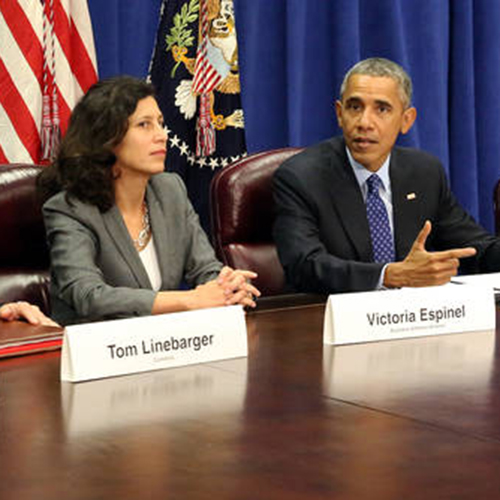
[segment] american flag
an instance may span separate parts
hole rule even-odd
[[[60,135],[65,133],[71,111],[76,102],[97,79],[97,67],[91,23],[86,0],[0,0],[0,163],[38,163],[48,160],[55,153]]]

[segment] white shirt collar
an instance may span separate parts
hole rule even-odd
[[[367,179],[374,173],[370,171],[365,167],[356,161],[346,145],[346,150],[349,161],[359,185],[364,195],[366,195],[367,188],[366,183]],[[391,186],[389,172],[389,167],[391,155],[390,153],[380,168],[376,173],[380,178],[382,182],[384,190],[389,194],[391,193]]]

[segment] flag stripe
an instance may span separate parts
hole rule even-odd
[[[34,160],[32,156],[21,141],[19,136],[2,104],[0,102],[0,147],[4,150],[5,161],[8,163],[32,163]]]
[[[220,75],[209,63],[206,59],[198,59],[199,63],[199,71],[195,72],[195,78],[193,83],[193,87],[196,93],[207,92],[211,91],[222,81],[222,77]]]
[[[2,59],[0,59],[0,79],[2,91],[0,102],[13,127],[19,136],[21,141],[31,157],[36,159],[37,148],[39,148],[39,141],[38,128],[29,109],[13,81]],[[7,143],[9,145],[8,137],[6,137]],[[8,154],[13,154],[9,150]]]
[[[26,103],[39,128],[41,121],[41,91],[40,86],[35,74],[32,70],[24,57],[11,32],[8,28],[2,15],[2,8],[0,8],[0,41],[2,49],[2,55],[1,59],[5,66],[7,74],[10,76],[21,95],[23,101]],[[6,82],[5,86],[0,84],[0,102],[3,102],[7,97],[4,90],[8,88]]]
[[[97,73],[94,61],[93,62],[86,47],[80,35],[80,33],[76,28],[76,26],[73,21],[71,25],[71,30],[73,34],[71,41],[72,43],[72,57],[71,62],[74,73],[78,80],[80,86],[85,93],[91,85],[97,80]]]
[[[0,143],[2,158],[11,162],[30,161],[38,163],[41,159],[40,136],[42,125],[53,131],[59,128],[62,133],[66,130],[72,108],[80,97],[97,79],[95,52],[88,6],[86,0],[56,0],[44,3],[39,0],[1,0],[0,5],[0,103],[1,108],[0,129]],[[42,107],[43,93],[46,94],[47,107]],[[51,10],[52,6],[54,10],[53,25]],[[57,143],[51,141],[52,149]],[[44,22],[44,7],[47,15]]]
[[[199,20],[201,28],[201,41],[198,48],[193,82],[193,90],[198,94],[211,92],[223,79],[216,69],[211,63],[208,57],[208,8],[206,0],[200,0],[200,11]]]
[[[0,13],[3,17],[6,25],[4,34],[8,33],[12,35],[32,70],[35,75],[39,72],[43,63],[42,48],[37,35],[28,17],[19,3],[13,0],[4,0],[5,4],[3,5]],[[37,9],[31,8],[33,14]],[[2,49],[6,46],[3,44]]]
[[[0,82],[2,82],[2,98],[1,103],[13,127],[16,131],[25,148],[33,159],[36,158],[37,148],[39,148],[39,139],[38,128],[29,109],[18,90],[1,59],[0,60]]]
[[[64,53],[58,39],[55,40],[55,51],[56,59],[55,64],[56,84],[64,103],[63,109],[67,108],[68,112],[74,106],[77,101],[84,93],[78,82],[74,77],[71,67],[68,60],[64,55]],[[65,117],[69,117],[68,113]]]
[[[91,27],[92,25],[88,9],[85,3],[80,0],[70,0],[70,8],[66,11],[71,13],[70,15],[71,21],[83,44],[86,49],[87,54],[92,66],[97,79],[97,64],[95,48]]]
[[[8,160],[2,148],[1,143],[0,145],[0,163],[8,163]],[[0,111],[0,116],[1,114],[1,110]],[[1,108],[1,105],[0,107]]]
[[[55,14],[55,33],[59,41],[59,45],[77,80],[80,88],[85,91],[96,81],[97,75],[89,56],[86,48],[83,43],[74,23],[70,19],[62,4],[59,0],[54,0]]]

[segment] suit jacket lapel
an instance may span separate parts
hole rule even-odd
[[[418,186],[413,178],[409,175],[404,166],[398,160],[397,149],[394,149],[391,158],[390,170],[393,210],[394,232],[396,255],[397,260],[403,260],[410,250],[413,243],[421,228],[418,226],[420,219],[418,215],[418,209],[419,205],[422,201]]]
[[[372,249],[371,240],[366,213],[366,209],[362,194],[355,176],[345,151],[345,142],[341,141],[340,146],[335,148],[337,157],[337,161],[332,161],[331,168],[333,175],[333,180],[330,184],[331,194],[331,198],[346,233],[358,253],[358,258],[363,261],[372,261]]]
[[[152,288],[149,278],[137,251],[134,246],[124,222],[118,207],[115,204],[110,210],[102,214],[103,220],[111,239],[114,241],[117,250],[126,262],[137,280],[139,287],[144,288]]]

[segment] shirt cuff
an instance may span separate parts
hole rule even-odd
[[[381,271],[379,279],[375,289],[378,290],[385,290],[389,288],[383,285],[385,276],[386,269],[389,264],[387,262],[383,267]]]

